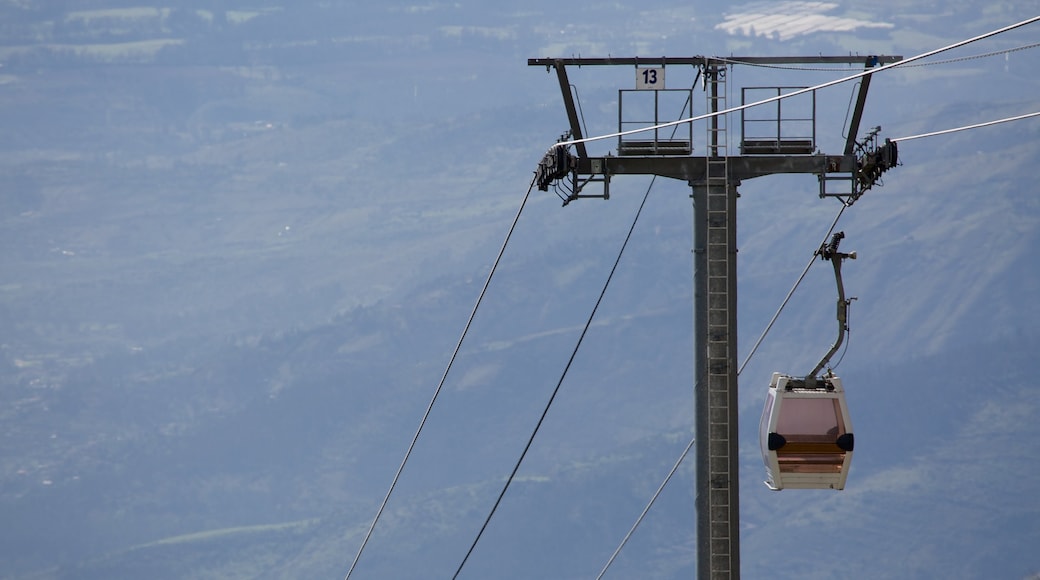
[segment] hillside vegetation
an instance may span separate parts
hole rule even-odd
[[[819,26],[796,33],[723,26],[763,10],[806,10],[806,3],[746,3],[722,9],[709,2],[576,3],[238,2],[79,2],[5,2],[0,7],[0,522],[0,577],[21,580],[141,578],[340,578],[348,568],[442,374],[540,157],[567,126],[556,77],[525,62],[541,56],[915,54],[1030,17],[1013,2],[874,2],[870,8],[821,2]],[[1031,170],[1040,157],[1040,123],[1032,120],[900,144],[902,164],[848,211],[839,225],[859,259],[845,265],[852,329],[841,366],[857,433],[857,454],[845,493],[771,493],[765,489],[754,429],[770,372],[807,372],[834,339],[834,280],[828,268],[814,267],[741,377],[742,568],[746,577],[1023,578],[1037,573],[1037,407],[1040,211]],[[475,578],[588,578],[598,572],[693,433],[690,198],[688,184],[657,181],[610,287],[524,465],[463,574]],[[457,567],[561,376],[650,179],[616,177],[609,201],[585,200],[562,209],[556,196],[538,192],[527,205],[417,447],[357,570],[359,578],[445,577]],[[1035,48],[946,64],[893,70],[873,79],[863,128],[882,125],[882,136],[901,137],[1035,111],[1040,65]],[[740,353],[744,357],[820,242],[838,207],[809,176],[751,179],[740,186]],[[669,579],[693,574],[695,551],[692,455],[607,576]],[[590,134],[616,130],[618,88],[629,88],[631,70],[586,67],[571,74]],[[818,93],[818,146],[838,150],[852,87],[845,85]],[[743,68],[732,70],[731,86],[806,86],[849,73]],[[952,59],[1029,46],[1035,25],[938,57]],[[669,82],[686,83],[693,71],[669,67]],[[696,124],[695,153],[706,129]]]

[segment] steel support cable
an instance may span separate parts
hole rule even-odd
[[[597,576],[596,580],[600,580],[607,571],[647,514],[692,448],[696,439],[692,438],[688,444],[652,497],[649,502],[608,560]],[[686,105],[693,105],[689,96],[682,110],[685,111]],[[673,139],[678,127],[673,127],[672,135]],[[695,78],[694,87],[697,82]]]
[[[1040,111],[1026,114],[980,123],[949,129],[910,136],[890,139],[891,141],[896,142],[906,141],[916,139],[947,134],[999,124],[1033,117],[1040,116]]]
[[[817,256],[815,252],[798,278],[784,299],[776,312],[773,316],[745,359],[738,369],[737,374],[739,376],[754,355],[795,292],[814,263]],[[849,206],[843,202],[841,208],[838,212],[823,239],[822,243],[826,243],[837,224],[843,213]]]
[[[626,534],[619,545],[613,553],[596,578],[598,580],[602,578],[638,527],[657,499],[680,466],[692,448],[696,440],[694,437],[686,447],[652,497],[650,501],[639,516],[636,521]]]
[[[1030,44],[1014,48],[990,52],[981,54],[955,58],[931,62],[914,64],[908,66],[907,68],[940,65],[967,61],[995,56],[1035,48],[1040,46],[1039,42]]]
[[[387,504],[397,484],[424,427],[464,341],[513,233],[534,188],[537,179],[533,178],[523,199],[470,314],[468,319],[448,363],[398,469],[382,502],[344,579],[349,580],[358,563]]]
[[[711,57],[717,60],[727,63],[762,68],[799,71],[834,72],[842,72],[862,69],[856,67],[810,67],[756,63],[729,59],[722,57]],[[996,56],[1039,47],[1040,43],[1034,43],[1013,48],[962,57],[930,62],[904,65],[907,68],[942,65]]]
[[[597,580],[602,578],[643,520],[690,451],[697,439],[692,438],[686,447],[646,506],[598,575]],[[737,372],[738,377],[751,359],[779,316],[815,261],[817,256],[815,252],[812,257],[774,315]],[[829,238],[845,209],[850,206],[844,203],[829,228],[823,239],[824,244]]]
[[[592,137],[558,142],[549,149],[579,144],[621,137],[702,120],[717,116],[740,111],[753,107],[778,101],[826,88],[852,80],[901,66],[945,52],[1040,21],[1040,16],[1035,16],[1020,22],[936,49],[913,56],[902,60],[866,70],[830,81],[769,98],[719,111],[651,126]]]
[[[599,308],[630,240],[656,180],[655,175],[651,181],[635,215],[631,226],[619,251],[617,258],[591,311],[575,346],[543,411],[512,470],[485,520],[453,576],[453,580],[458,577],[497,510],[515,477],[547,415],[550,408],[556,397]]]
[[[682,453],[670,472],[668,474],[664,482],[662,482],[648,504],[639,517],[628,531],[628,532],[622,540],[620,545],[603,567],[603,569],[596,578],[598,580],[603,577],[607,570],[621,552],[628,540],[639,526],[646,514],[654,503],[661,492],[665,490],[665,487],[675,474],[682,462],[682,461],[694,446],[694,440],[691,440]],[[687,97],[685,102],[682,106],[682,110],[685,111],[687,105],[691,105],[691,98]],[[672,137],[675,138],[675,133],[678,127],[672,127]],[[650,181],[650,187],[653,187],[653,182],[657,179],[656,176]],[[647,188],[647,195],[650,195],[650,188]],[[646,197],[644,197],[643,203],[646,204]],[[640,215],[636,214],[636,219],[638,219]],[[697,82],[695,79],[694,83],[696,86]],[[642,211],[642,206],[640,206],[640,211]],[[628,235],[632,235],[630,231]],[[632,226],[634,228],[634,222]],[[627,239],[625,241],[627,244]]]

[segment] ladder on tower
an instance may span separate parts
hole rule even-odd
[[[732,321],[731,300],[736,288],[730,288],[733,245],[735,241],[732,229],[735,216],[730,213],[730,181],[728,163],[728,114],[709,118],[707,126],[706,190],[707,214],[707,245],[706,249],[708,318],[707,325],[706,365],[709,412],[708,419],[708,445],[710,490],[708,500],[711,513],[710,535],[712,567],[712,578],[734,578],[739,576],[739,570],[733,570],[734,550],[733,523],[738,521],[735,498],[737,481],[730,481],[735,466],[731,465],[735,448],[733,415],[737,402],[730,399],[736,385],[730,385],[730,355],[735,337],[729,335]],[[727,110],[727,67],[722,64],[708,64],[704,74],[708,113]]]
[[[706,179],[709,184],[724,185],[728,186],[728,115],[719,115],[708,118],[706,144],[708,148],[706,169],[707,173]],[[707,105],[706,110],[710,112],[717,112],[727,109],[727,69],[725,65],[708,65],[704,74]]]

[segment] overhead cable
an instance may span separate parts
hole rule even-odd
[[[523,199],[476,301],[450,359],[429,403],[400,465],[382,502],[344,579],[349,580],[395,488],[415,446],[457,356],[499,264],[517,224],[534,188],[535,180],[533,179]]]
[[[813,67],[781,65],[742,61],[720,57],[711,58],[730,64],[737,64],[746,66],[784,70],[826,72],[842,72],[862,69],[851,67]],[[912,64],[903,66],[907,68],[942,65],[996,56],[1039,47],[1040,43],[1033,43],[1028,45],[1002,50],[944,60]]]
[[[1040,116],[1040,111],[987,122],[938,131],[903,137],[889,139],[894,142],[899,142],[952,133],[994,125],[1033,117]]]
[[[776,312],[771,319],[764,330],[755,343],[745,359],[738,369],[737,373],[738,377],[750,361],[793,295],[815,261],[818,254],[814,253]],[[824,244],[832,233],[843,213],[850,206],[842,201],[842,207],[838,212],[823,239]]]
[[[695,439],[692,439],[683,452],[642,513],[630,529],[597,577],[598,580],[604,575],[616,557],[620,552],[652,506],[671,478],[677,470],[694,444]],[[656,178],[656,174],[652,179],[643,200],[644,205]],[[691,97],[687,97],[687,99],[683,106],[683,110],[680,114],[686,110],[686,107],[692,105]],[[677,127],[673,128],[672,137],[674,137]],[[631,228],[628,236],[631,237]],[[638,220],[638,212],[635,220]],[[693,84],[696,85],[696,78]],[[627,237],[625,244],[627,246]],[[642,204],[639,211],[641,212]]]
[[[907,65],[907,68],[929,66],[941,65],[966,61],[990,57],[1035,48],[1040,46],[1040,43],[1034,43],[1014,48],[980,54],[937,61]]]
[[[600,580],[607,571],[640,524],[672,477],[678,469],[693,446],[696,440],[694,437],[690,441],[647,505],[624,537],[621,542],[595,579]]]
[[[844,72],[858,70],[863,70],[857,67],[813,67],[771,64],[753,62],[749,62],[742,60],[731,59],[723,57],[713,56],[712,59],[718,61],[728,64],[742,65],[761,68],[765,68],[785,70],[802,71],[829,72]],[[864,55],[864,59],[868,58]]]
[[[453,576],[453,580],[458,577],[497,510],[515,477],[547,415],[550,408],[556,397],[599,308],[634,231],[635,227],[644,208],[656,179],[655,175],[651,180],[643,199],[638,209],[613,266],[593,307],[582,331],[554,389],[536,425],[504,485],[485,520],[464,557]]]
[[[621,137],[693,122],[731,113],[797,96],[839,84],[923,59],[954,49],[1040,21],[1040,16],[1035,16],[1029,19],[983,34],[901,60],[813,86],[786,93],[751,103],[701,115],[641,128],[584,138],[558,142],[550,148],[565,147],[577,144]]]

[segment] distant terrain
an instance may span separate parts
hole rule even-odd
[[[20,580],[342,578],[436,388],[542,153],[568,128],[555,76],[526,63],[530,56],[916,54],[1033,16],[1011,2],[752,2],[721,9],[711,2],[572,3],[358,2],[24,1],[0,2],[0,539],[0,577]],[[764,389],[772,371],[807,372],[834,339],[834,281],[827,268],[814,267],[741,377],[742,566],[746,578],[1033,578],[1040,572],[1038,390],[1040,335],[1040,209],[1032,169],[1040,159],[1040,122],[1034,119],[901,144],[902,165],[846,212],[839,226],[858,258],[845,266],[851,330],[841,364],[858,440],[852,475],[844,493],[766,491],[755,435]],[[612,284],[516,482],[461,576],[476,578],[594,578],[688,441],[693,429],[690,199],[687,184],[657,180]],[[609,201],[581,200],[564,208],[551,192],[532,196],[407,468],[354,578],[450,577],[465,553],[556,385],[650,180],[617,177]],[[893,70],[873,78],[863,130],[880,124],[883,136],[900,137],[1037,111],[1040,65],[1036,24],[932,59],[956,62]],[[815,179],[774,176],[740,184],[740,353],[745,357],[820,242],[839,205],[819,198]],[[694,575],[693,456],[679,471],[606,577],[673,578]],[[632,83],[631,70],[585,67],[572,75],[589,135],[617,130],[617,90]],[[817,143],[825,152],[840,148],[852,84],[818,93]],[[731,86],[807,86],[850,73],[737,67]],[[670,83],[690,82],[693,70],[668,67]],[[617,144],[610,139],[590,147],[605,154]]]

